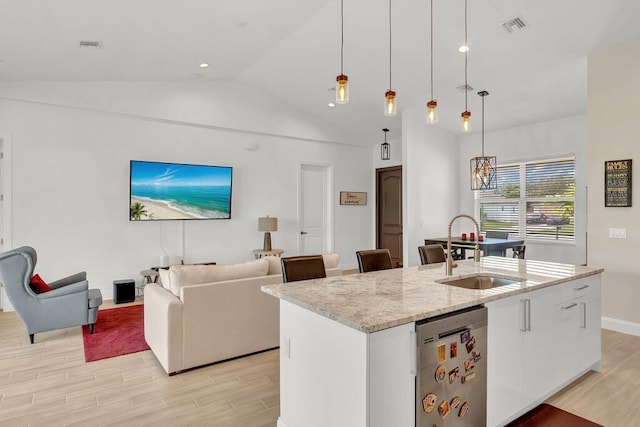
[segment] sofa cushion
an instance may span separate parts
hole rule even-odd
[[[268,275],[282,275],[281,258],[277,256],[269,255],[262,258],[268,261]]]
[[[170,285],[169,272],[169,268],[159,268],[158,270],[159,278],[159,282],[162,287],[170,291],[171,291]]]
[[[179,297],[182,286],[222,281],[247,278],[253,277],[266,276],[268,272],[269,262],[264,259],[259,259],[250,262],[238,264],[224,265],[178,265],[170,267],[169,272],[169,286],[172,293]]]
[[[282,275],[281,258],[276,256],[269,255],[264,257],[269,263],[268,275]],[[339,258],[339,254],[335,253],[322,254],[325,268],[326,269],[336,268],[338,266]]]
[[[326,269],[336,268],[338,266],[339,258],[339,254],[335,253],[326,253],[328,254],[323,254],[323,261]]]

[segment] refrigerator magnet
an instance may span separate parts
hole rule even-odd
[[[445,400],[438,406],[438,412],[440,416],[444,419],[449,413],[450,411],[450,407],[449,402]]]
[[[460,403],[460,399],[459,396],[456,396],[452,398],[450,402],[450,406],[453,410],[454,409],[458,407]]]
[[[445,367],[443,366],[439,366],[436,371],[435,376],[437,383],[444,383],[445,380],[447,376],[447,371]]]
[[[456,366],[453,370],[449,371],[449,382],[450,384],[454,382],[455,382],[459,375],[459,368],[457,367]]]
[[[464,417],[466,414],[468,410],[469,406],[468,402],[464,402],[460,408],[458,415],[460,417]]]
[[[462,344],[464,344],[469,341],[471,337],[470,332],[470,330],[466,330],[460,334],[460,340]]]
[[[465,383],[472,380],[476,377],[476,373],[474,372],[472,372],[468,374],[461,377],[461,382],[464,383]]]
[[[471,352],[474,348],[476,344],[476,342],[475,337],[471,337],[471,339],[467,341],[465,345],[468,353],[472,353]]]
[[[474,367],[475,365],[474,358],[472,357],[470,358],[464,362],[465,373],[471,371]]]
[[[428,393],[423,399],[422,401],[424,413],[431,413],[435,407],[437,398],[437,394],[433,393]]]
[[[450,343],[450,358],[454,358],[457,357],[457,342],[454,342]]]
[[[446,343],[442,343],[437,345],[437,355],[438,363],[442,363],[446,361]]]

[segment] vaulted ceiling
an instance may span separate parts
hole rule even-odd
[[[389,86],[389,4],[387,0],[344,0],[344,71],[350,78],[351,102],[330,109],[327,105],[335,96],[332,90],[340,70],[340,0],[179,0],[0,0],[0,81],[116,81],[235,80],[261,90],[334,127],[355,130],[362,140],[353,143],[379,143],[385,126],[400,134],[401,115],[391,118],[383,116],[384,93]],[[486,99],[486,128],[490,130],[581,114],[586,112],[587,56],[591,51],[640,40],[640,1],[631,0],[468,0],[468,84],[474,89],[467,95],[475,131],[480,128],[480,89],[491,93]],[[429,0],[392,0],[392,85],[397,94],[399,110],[424,107],[429,98]],[[434,95],[439,105],[440,126],[452,134],[461,134],[460,114],[464,109],[464,93],[457,88],[464,83],[464,56],[456,50],[464,38],[464,0],[434,0]],[[516,17],[522,19],[527,27],[510,33],[501,24]],[[81,40],[101,42],[100,49],[78,47]],[[198,68],[203,61],[211,65],[206,69]]]

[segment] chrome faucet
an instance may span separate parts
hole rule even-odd
[[[449,224],[448,228],[447,247],[447,276],[451,276],[453,273],[453,268],[457,267],[457,265],[453,259],[451,251],[451,229],[453,224],[457,219],[462,218],[467,218],[471,220],[475,225],[476,229],[476,236],[480,236],[480,228],[478,222],[472,216],[465,214],[459,214],[454,217]],[[479,263],[480,259],[480,250],[478,244],[476,240],[474,251],[474,261]]]

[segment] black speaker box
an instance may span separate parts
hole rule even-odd
[[[113,299],[115,304],[126,303],[135,301],[135,281],[131,279],[126,279],[122,280],[113,280]]]

